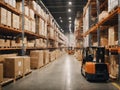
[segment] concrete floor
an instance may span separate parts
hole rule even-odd
[[[110,82],[106,83],[98,83],[92,82],[92,83],[85,80],[85,78],[81,75],[80,70],[80,62],[77,61],[73,56],[65,55],[64,55],[57,60],[38,70],[33,71],[32,74],[31,74],[26,77],[19,80],[15,83],[12,83],[4,87],[3,86],[3,90],[119,90],[113,86]]]

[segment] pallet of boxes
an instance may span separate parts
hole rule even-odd
[[[16,80],[17,79],[26,75],[31,72],[30,65],[30,57],[26,56],[17,56],[17,54],[3,54],[5,55],[0,55],[1,59],[0,57],[0,62],[3,64],[0,64],[0,71],[1,75],[0,73],[1,77],[0,75],[1,79],[0,77],[1,81],[1,84],[5,84],[14,80],[15,82]]]
[[[30,63],[31,69],[38,69],[44,66],[43,55],[44,51],[43,53],[43,50],[34,50],[30,52]]]

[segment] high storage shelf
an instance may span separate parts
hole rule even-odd
[[[47,23],[47,28],[48,26],[51,27],[53,30],[54,28],[55,38],[52,38],[48,36],[48,32],[46,37],[42,35],[39,35],[30,31],[26,30],[24,30],[24,33],[25,35],[29,40],[42,38],[43,39],[47,40],[49,42],[52,40],[54,43],[57,42],[62,45],[64,45],[65,48],[66,44],[65,45],[66,40],[65,38],[66,38],[63,33],[61,33],[59,29],[56,29],[60,27],[57,26],[57,24],[55,21],[54,23],[56,26],[56,28],[52,25],[51,25],[50,21],[47,20],[35,11],[34,10],[35,15],[36,15]],[[17,29],[12,27],[8,27],[10,26],[0,24],[0,33],[1,37],[3,35],[7,37],[8,36],[14,36],[12,37],[16,36],[15,37],[19,35],[23,36],[22,35],[22,29]],[[2,1],[0,1],[0,7],[6,8],[8,10],[16,14],[17,15],[22,15],[22,12],[21,12],[15,8],[9,5]],[[14,47],[16,48],[12,47],[5,47],[7,48],[1,47],[0,50],[18,50],[22,48],[20,47]],[[51,49],[56,48],[60,48],[59,46],[57,47],[48,47],[48,46],[45,48],[32,47],[30,48],[31,47],[26,47],[26,49],[48,49],[53,48]],[[30,18],[28,19],[32,19],[30,17],[25,15],[25,17]],[[51,14],[50,11],[49,13],[53,19],[54,19]],[[60,37],[63,36],[63,38]],[[56,39],[57,38],[59,39]]]
[[[74,30],[75,40],[76,46],[75,47],[76,49],[80,49],[83,48],[83,44],[82,46],[83,42],[83,35],[82,37],[83,31],[83,20],[82,15],[79,15],[79,17],[76,17],[75,22],[74,20],[75,26]]]
[[[110,12],[109,11],[109,15],[101,20],[91,27],[90,26],[89,30],[87,30],[84,34],[83,32],[82,36],[85,37],[90,34],[95,33],[96,33],[98,28],[101,30],[99,31],[102,31],[108,29],[109,26],[112,25],[110,26],[118,24],[118,16],[120,13],[120,7],[115,7],[117,8],[113,8],[115,9]],[[108,46],[106,49],[107,49],[111,52],[119,52],[120,54],[120,47],[119,46],[111,47]],[[108,0],[103,0],[105,1],[101,1],[104,2],[100,5],[100,9],[104,7],[104,5],[105,7],[108,2]],[[93,0],[89,0],[86,6],[87,8],[92,1],[93,3]],[[84,17],[85,12],[83,15]]]

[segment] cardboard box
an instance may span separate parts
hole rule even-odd
[[[13,13],[12,16],[12,27],[15,28],[19,29],[20,28],[20,24],[19,26],[20,22],[19,24],[20,20],[19,16]]]
[[[110,12],[115,9],[118,5],[118,1],[120,0],[108,0],[108,12]]]
[[[3,80],[3,64],[0,64],[0,82],[4,81]]]
[[[0,0],[1,1],[7,3],[8,3],[9,0]]]
[[[22,12],[22,2],[16,2],[16,7],[18,11]]]
[[[31,5],[32,9],[36,11],[37,9],[37,3],[34,1],[33,0]]]
[[[12,5],[15,9],[16,7],[16,0],[12,0]]]
[[[118,67],[119,69],[118,60],[118,55],[111,55],[110,58],[110,74],[115,77],[119,76],[118,75]]]
[[[0,39],[0,47],[10,47],[10,40]]]
[[[26,56],[23,56],[23,74],[26,74],[30,72],[30,57]]]
[[[28,16],[29,16],[29,10],[28,6],[25,6],[25,15]]]
[[[7,26],[10,26],[11,28],[11,21],[12,13],[9,11],[7,11]]]
[[[16,54],[2,54],[4,55],[0,55],[0,63],[4,63],[6,57],[13,57],[18,55]]]
[[[7,10],[1,7],[0,8],[0,24],[7,25]]]
[[[48,64],[49,62],[49,50],[44,50],[44,64]]]
[[[30,47],[34,47],[35,45],[35,40],[30,40],[32,41],[28,41],[27,46]]]
[[[31,20],[31,29],[30,29],[34,34],[36,29],[35,23],[35,20]]]
[[[115,45],[115,42],[118,41],[118,35],[117,31],[118,33],[118,28],[117,27],[119,26],[111,26],[113,27],[109,27],[108,34],[108,45],[111,45],[109,46],[114,45]]]
[[[29,15],[30,17],[30,18],[34,19],[34,12],[31,8],[30,11]]]
[[[4,45],[4,46],[9,47],[10,47],[10,40],[5,40]]]
[[[31,51],[30,54],[31,62],[30,60],[31,65],[31,69],[37,69],[43,66],[44,65],[43,60],[43,50],[38,50],[40,51],[36,50],[33,50],[35,51]]]
[[[4,72],[5,70],[4,75],[4,76],[8,78],[15,78],[19,76],[22,76],[23,74],[23,58],[18,56],[14,57],[9,57],[5,58],[4,67]]]
[[[108,16],[110,14],[106,11],[102,11],[100,15],[99,16],[99,21],[100,21]]]

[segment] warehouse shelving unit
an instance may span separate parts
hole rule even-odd
[[[19,36],[23,35],[20,33],[22,33],[22,29],[17,29],[12,27],[6,26],[8,25],[3,25],[1,24],[0,26],[1,30],[0,28],[1,35],[10,36],[14,37]],[[61,42],[57,40],[55,40],[55,38],[48,37],[42,36],[44,35],[39,35],[36,33],[30,32],[32,31],[24,30],[24,36],[27,36],[28,39],[36,39],[41,38],[47,40],[47,38],[50,40],[48,41],[53,41],[54,43],[57,42],[61,44],[65,44],[64,43],[64,39],[60,39],[63,40],[63,42]],[[15,8],[9,5],[2,1],[0,1],[0,7],[1,5],[4,9],[5,6],[6,9],[11,11],[12,12],[13,12],[18,15],[22,15],[22,12],[21,12]],[[63,33],[58,32],[54,26],[52,25],[51,24],[51,23],[35,11],[34,10],[35,14],[36,15],[46,22],[48,26],[49,26],[54,29],[54,31],[60,35]],[[18,50],[21,48],[14,48],[8,47],[10,48],[0,48],[0,50],[11,50],[18,49]],[[26,49],[45,49],[45,48],[39,48],[33,47],[35,48],[31,47],[33,48],[27,48],[26,46]],[[55,25],[59,28],[58,24],[55,22],[57,21],[53,22],[57,24]],[[30,19],[30,17],[25,15],[24,16]],[[47,47],[49,48],[46,47],[46,49],[50,48],[54,48],[54,47]],[[46,11],[51,15],[51,14],[47,9]],[[42,5],[44,4],[40,2],[42,1],[38,2],[42,4],[40,5]],[[44,7],[45,10],[47,8],[44,6],[41,7]],[[54,19],[53,16],[52,18]],[[55,47],[55,49],[56,48],[58,47]],[[57,36],[56,34],[55,36]]]
[[[105,17],[100,20],[97,20],[97,22],[95,24],[91,25],[89,29],[84,33],[83,32],[82,36],[85,37],[88,35],[95,35],[97,38],[97,43],[98,41],[97,45],[100,46],[101,46],[100,43],[101,40],[100,39],[103,34],[100,34],[103,32],[105,34],[104,32],[108,32],[108,28],[111,26],[119,25],[117,26],[118,28],[118,44],[116,45],[111,45],[113,46],[109,45],[105,46],[107,51],[109,51],[109,57],[110,57],[112,53],[116,53],[117,54],[118,52],[118,56],[119,58],[118,63],[119,67],[118,68],[118,72],[119,72],[117,76],[117,77],[120,82],[120,32],[119,34],[120,30],[120,19],[119,21],[120,13],[120,4],[119,0],[118,0],[119,4],[118,7],[115,8],[107,14],[109,15]],[[97,13],[96,15],[97,19],[99,18],[99,14],[102,12],[100,11],[107,10],[106,8],[107,8],[106,4],[108,4],[108,0],[100,0],[102,1],[98,0],[94,1],[93,0],[89,0],[86,6],[87,7],[89,7],[91,4],[92,6],[93,7],[97,6],[97,10],[93,8],[90,10],[92,10],[92,15],[93,13]],[[85,12],[83,15],[85,15],[86,11]],[[94,2],[94,6],[93,4]],[[89,42],[90,44],[90,41]]]
[[[52,51],[59,50],[61,51],[66,48],[66,40],[67,40],[65,36],[60,30],[61,29],[59,25],[57,23],[52,15],[49,11],[40,0],[35,0],[36,1],[41,8],[44,12],[45,14],[49,16],[49,18],[48,20],[36,11],[32,9],[34,13],[34,19],[38,19],[42,19],[46,25],[47,29],[46,31],[46,35],[39,34],[38,30],[39,29],[35,28],[35,32],[33,32],[30,30],[26,30],[24,24],[25,26],[25,18],[26,18],[32,21],[33,19],[25,14],[25,7],[26,5],[29,9],[30,8],[31,2],[34,1],[34,0],[20,0],[18,1],[22,3],[22,11],[21,11],[5,2],[4,1],[0,1],[0,7],[5,8],[5,9],[10,11],[12,15],[13,14],[18,15],[20,19],[21,26],[18,28],[13,27],[12,25],[10,26],[4,24],[0,24],[0,38],[3,40],[9,40],[9,46],[0,46],[0,53],[1,55],[14,53],[18,53],[18,55],[23,55],[21,56],[30,55],[30,51],[39,50],[46,50],[50,51],[51,56],[53,55],[52,52]],[[0,84],[2,85],[12,81],[14,81],[17,79],[15,78],[4,78],[3,82],[1,83]],[[44,44],[44,46],[36,46],[37,39],[41,39]],[[50,37],[49,34],[50,29],[48,28],[52,28],[54,33],[53,38]],[[32,46],[27,46],[26,47],[25,38],[28,44],[28,41],[34,41],[34,43],[32,43]],[[12,46],[12,40],[14,40],[14,42],[22,42],[18,44],[20,45],[18,46]],[[49,46],[49,42],[50,43],[52,42],[51,46]],[[61,52],[57,51],[55,52],[59,52],[61,56]],[[50,22],[50,20],[51,18],[52,22]],[[49,58],[54,58],[52,57],[51,57]],[[37,21],[36,23],[38,23]],[[31,43],[29,44],[31,45]],[[41,44],[40,42],[39,44]],[[12,21],[11,22],[12,24]]]

